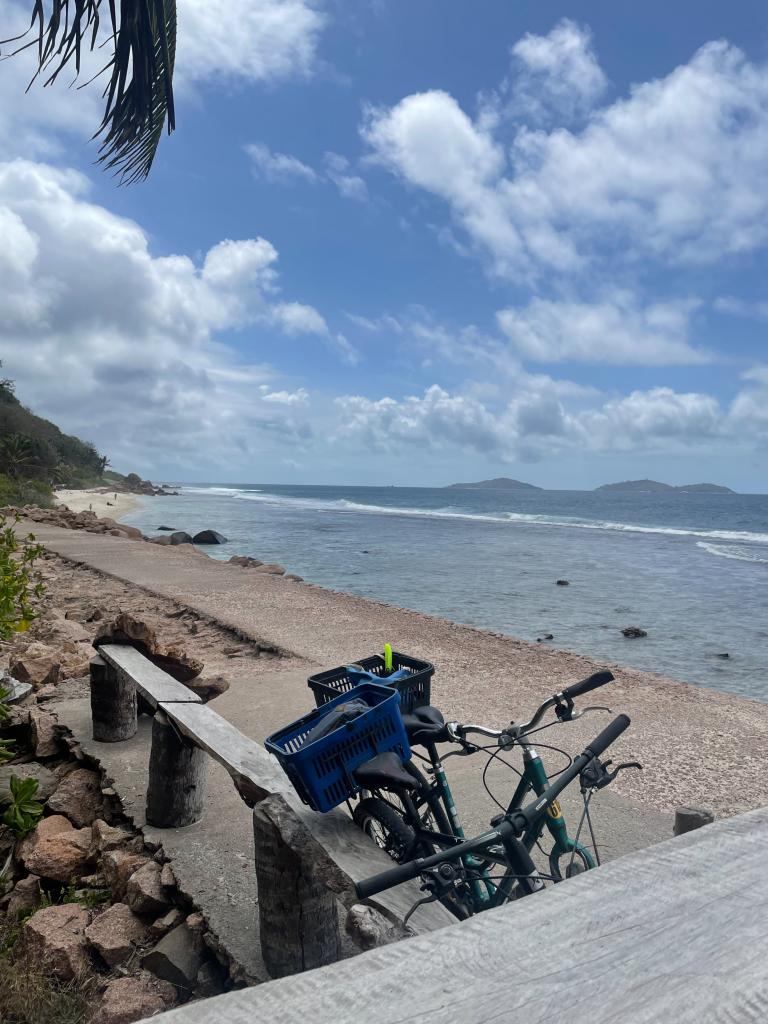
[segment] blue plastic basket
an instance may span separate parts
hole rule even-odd
[[[303,802],[316,811],[325,812],[342,803],[360,790],[352,775],[356,768],[378,754],[394,751],[405,761],[410,759],[411,753],[399,710],[400,694],[391,688],[364,682],[270,736],[265,741],[266,748],[277,758]],[[354,699],[361,699],[370,706],[370,710],[314,742],[304,744],[304,739],[313,727],[337,705]]]

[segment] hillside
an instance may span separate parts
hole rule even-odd
[[[542,488],[510,478],[502,477],[487,480],[469,483],[456,483],[447,485],[445,489],[463,489],[486,490],[542,490]]]
[[[688,484],[676,486],[653,480],[644,479],[640,480],[626,481],[602,485],[594,489],[598,491],[631,492],[676,492],[727,493],[736,493],[729,488],[721,485],[709,483]]]
[[[133,473],[128,477],[107,471],[108,459],[99,453],[92,443],[64,433],[53,423],[37,415],[23,405],[16,396],[14,381],[0,378],[0,504],[51,504],[54,487],[80,488],[108,484],[118,489],[137,490],[143,482]]]

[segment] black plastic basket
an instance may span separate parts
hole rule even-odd
[[[410,713],[414,708],[430,705],[431,679],[435,671],[433,664],[396,652],[392,652],[392,670],[408,669],[411,674],[406,678],[396,681],[391,684],[400,693],[401,701],[400,707],[401,713]],[[317,708],[321,707],[340,695],[349,691],[357,684],[348,677],[346,665],[309,676],[308,685],[312,690]],[[386,678],[384,658],[379,654],[348,663],[356,664],[380,677],[383,685],[389,685]]]

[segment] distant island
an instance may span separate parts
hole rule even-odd
[[[676,486],[653,480],[643,479],[602,485],[594,489],[598,491],[633,492],[690,492],[713,493],[737,493],[727,487],[711,483],[701,483]]]
[[[447,485],[445,489],[465,489],[488,490],[542,490],[542,488],[510,478],[502,477],[492,479],[468,483],[456,483]]]

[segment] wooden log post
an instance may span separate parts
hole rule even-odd
[[[306,859],[314,856],[311,841],[307,845],[305,858],[297,850],[297,835],[283,835],[284,828],[295,831],[299,821],[292,813],[284,814],[286,806],[280,797],[272,796],[256,805],[254,812],[254,833],[261,948],[264,961],[274,979],[336,962],[342,955],[338,908],[335,894],[310,867]]]
[[[707,809],[687,807],[682,807],[677,809],[675,813],[674,830],[674,836],[678,836],[714,822],[714,814]]]
[[[90,660],[90,689],[93,735],[93,739],[100,742],[118,742],[131,738],[137,732],[137,692],[135,682],[126,674],[119,671],[109,664],[101,656],[97,655]]]
[[[184,738],[169,720],[165,713],[159,709],[153,719],[146,812],[147,824],[160,828],[183,827],[194,823],[202,818],[207,768],[207,754],[193,743]]]

